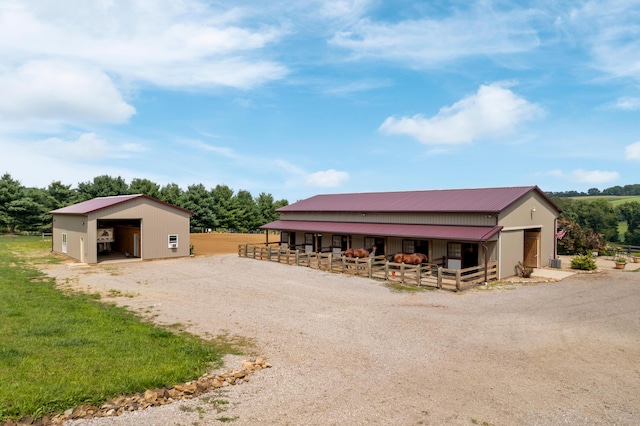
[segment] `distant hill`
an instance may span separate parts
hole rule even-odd
[[[588,195],[586,196],[577,196],[567,197],[575,200],[579,200],[588,202],[596,200],[601,199],[605,200],[611,203],[614,207],[621,204],[628,202],[640,202],[640,195],[630,196],[601,195]]]

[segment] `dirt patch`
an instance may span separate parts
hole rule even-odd
[[[239,244],[264,244],[266,241],[266,234],[260,234],[224,233],[200,233],[196,234],[190,234],[190,239],[191,243],[194,247],[194,255],[205,255],[228,254],[237,253]],[[269,234],[269,242],[279,241],[279,235]]]

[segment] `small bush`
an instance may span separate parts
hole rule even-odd
[[[596,263],[593,257],[589,253],[584,255],[577,255],[571,259],[571,268],[581,270],[593,270],[597,269]]]

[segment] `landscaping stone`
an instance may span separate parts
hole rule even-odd
[[[137,411],[150,407],[164,405],[177,401],[196,397],[217,388],[249,382],[249,375],[258,370],[272,366],[262,358],[241,361],[242,370],[230,370],[222,374],[207,373],[195,381],[185,383],[166,388],[150,390],[129,396],[120,396],[110,401],[105,402],[101,407],[91,406],[78,406],[51,417],[46,416],[36,420],[31,417],[26,417],[18,421],[8,420],[4,422],[2,426],[35,425],[41,426],[56,425],[61,425],[68,420],[79,419],[87,419],[95,417],[108,417],[121,415],[125,412]]]

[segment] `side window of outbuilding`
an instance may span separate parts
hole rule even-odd
[[[62,240],[62,245],[61,249],[63,253],[67,253],[67,233],[63,233],[61,234]]]

